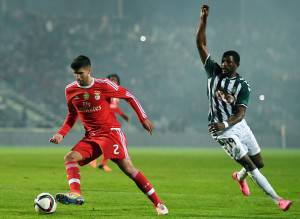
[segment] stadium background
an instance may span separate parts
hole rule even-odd
[[[153,121],[156,129],[153,136],[148,136],[138,123],[133,112],[126,104],[121,104],[132,119],[130,124],[125,127],[130,145],[208,146],[212,145],[217,146],[210,138],[207,132],[207,114],[206,77],[199,59],[195,42],[195,34],[198,23],[200,5],[204,1],[162,0],[107,0],[103,1],[55,0],[0,0],[0,38],[1,42],[0,49],[1,58],[0,67],[0,145],[47,145],[48,138],[53,134],[63,121],[66,111],[64,92],[64,87],[74,79],[69,66],[72,59],[79,54],[85,54],[91,58],[95,77],[105,77],[107,73],[114,72],[120,75],[122,84],[136,95]],[[298,12],[300,1],[255,0],[251,1],[226,0],[228,1],[208,1],[211,8],[207,33],[208,43],[212,56],[219,61],[223,51],[230,49],[236,49],[241,54],[241,64],[239,71],[251,85],[252,91],[246,119],[263,147],[299,147],[298,139],[300,126],[299,119],[300,105],[298,101],[300,76],[299,71],[299,24],[300,16]],[[78,125],[65,140],[63,144],[70,145],[76,142],[83,133]]]

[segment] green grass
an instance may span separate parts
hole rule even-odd
[[[232,171],[240,167],[221,150],[193,149],[155,149],[130,149],[131,155],[136,167],[140,168],[151,181],[159,195],[167,205],[170,211],[168,218],[258,218],[300,218],[300,179],[299,175],[300,159],[300,150],[265,150],[263,154],[265,163],[264,173],[277,191],[281,195],[294,201],[293,205],[288,212],[282,212],[277,207],[263,192],[250,181],[251,196],[247,198],[242,196],[236,184],[231,178]],[[69,148],[42,148],[0,147],[0,218],[14,219],[41,218],[131,218],[157,218],[154,209],[146,197],[140,192],[132,181],[120,172],[115,164],[109,163],[113,169],[112,173],[106,174],[88,166],[81,168],[82,186],[86,202],[83,206],[65,206],[59,204],[55,213],[51,215],[37,215],[33,208],[33,200],[38,193],[45,192],[55,193],[67,191],[67,185],[63,161],[63,157]]]

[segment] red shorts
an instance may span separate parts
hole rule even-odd
[[[86,165],[103,154],[103,160],[112,159],[122,159],[129,158],[127,147],[127,140],[125,135],[120,128],[112,128],[109,133],[98,136],[89,137],[85,137],[75,145],[72,149],[72,151],[77,151],[82,155],[83,159],[77,163],[81,166]]]

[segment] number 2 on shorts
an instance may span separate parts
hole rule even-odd
[[[116,143],[114,146],[113,144],[114,150],[113,154],[114,153],[116,155],[117,155],[121,152],[118,151],[119,147]]]

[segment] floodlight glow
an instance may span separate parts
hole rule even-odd
[[[141,42],[145,42],[146,40],[146,36],[142,35],[141,37],[140,35],[140,40]]]
[[[262,93],[260,96],[259,94],[259,99],[260,101],[264,101],[265,99],[265,97]]]

